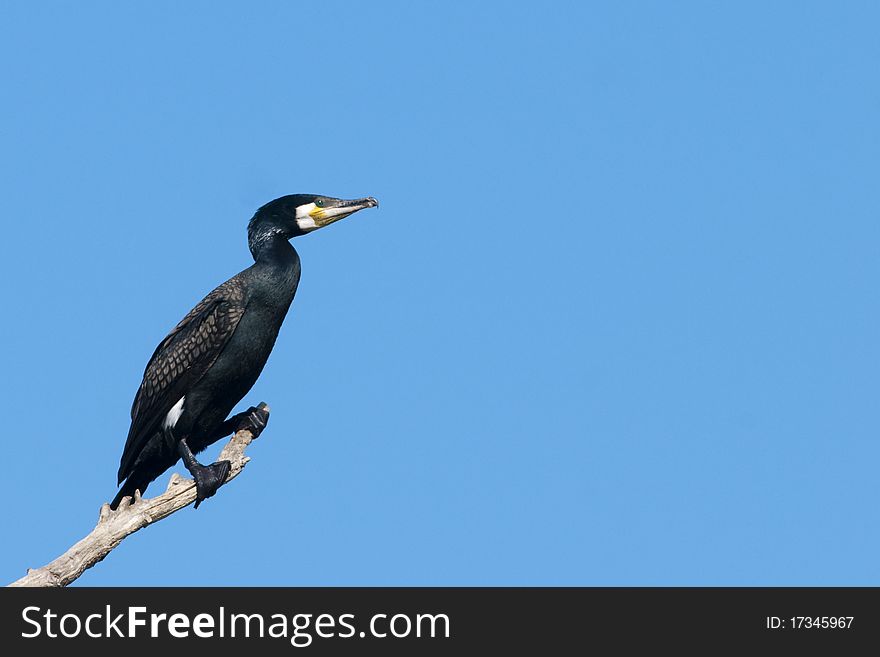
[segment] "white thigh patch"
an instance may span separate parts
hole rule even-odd
[[[185,399],[185,395],[176,403],[168,413],[163,423],[163,429],[172,428],[174,427],[182,414]]]

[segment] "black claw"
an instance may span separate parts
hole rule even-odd
[[[269,412],[264,402],[255,407],[251,407],[243,413],[243,417],[236,430],[237,431],[246,430],[250,431],[254,439],[258,438],[267,425],[269,417]]]
[[[224,460],[213,463],[208,466],[198,466],[191,471],[195,479],[197,490],[197,496],[194,508],[198,508],[202,501],[214,495],[217,491],[224,483],[231,467],[230,461]]]

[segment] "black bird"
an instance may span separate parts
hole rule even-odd
[[[228,418],[229,413],[255,383],[268,358],[298,286],[301,271],[299,256],[288,240],[321,228],[360,210],[379,206],[374,198],[343,200],[324,196],[296,194],[275,199],[259,209],[248,224],[248,244],[255,263],[216,288],[194,307],[158,346],[147,365],[131,410],[132,421],[120,463],[117,483],[123,484],[110,506],[115,509],[124,497],[144,492],[148,485],[181,458],[197,484],[196,506],[216,492],[228,474],[230,463],[224,460],[204,467],[193,455],[244,426],[259,435],[269,416],[262,405]]]

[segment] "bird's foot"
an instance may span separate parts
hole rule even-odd
[[[227,460],[222,460],[206,466],[200,464],[189,470],[194,477],[196,484],[197,496],[194,508],[198,508],[202,501],[214,495],[217,491],[225,482],[231,467],[231,463]]]
[[[269,417],[269,406],[264,402],[262,402],[255,407],[251,407],[239,415],[240,419],[236,427],[236,432],[244,430],[250,431],[254,439],[258,438],[267,425]]]

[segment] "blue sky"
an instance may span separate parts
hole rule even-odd
[[[132,537],[77,582],[83,585],[878,585],[878,337],[880,90],[879,8],[870,2],[344,3],[5,3],[0,8],[0,214],[2,218],[0,382],[6,448],[0,494],[6,500],[0,574],[8,582],[53,558],[92,528],[101,503],[112,497],[132,399],[154,345],[206,292],[250,263],[244,227],[256,208],[279,195],[300,192],[380,198],[381,207],[294,242],[304,262],[301,286],[269,364],[241,408],[265,399],[274,413],[245,474],[196,511],[186,510]]]

